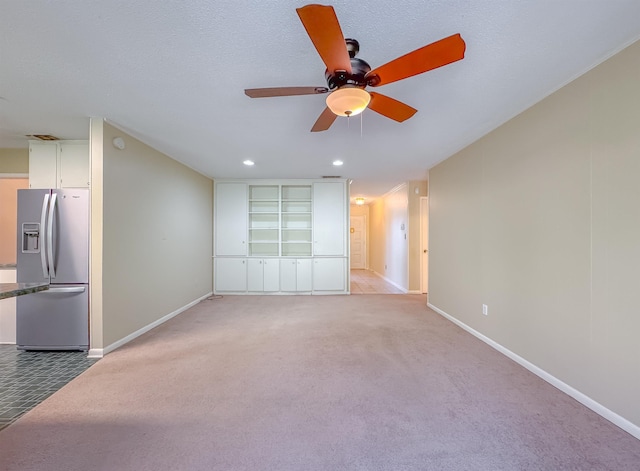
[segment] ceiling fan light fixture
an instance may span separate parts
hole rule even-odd
[[[353,116],[362,113],[367,107],[371,99],[370,94],[362,88],[353,86],[344,86],[329,94],[326,99],[326,104],[332,112],[338,116]]]

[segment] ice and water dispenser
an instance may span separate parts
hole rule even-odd
[[[40,223],[22,223],[22,253],[40,253]]]

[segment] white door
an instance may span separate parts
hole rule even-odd
[[[428,225],[429,221],[428,210],[428,197],[420,197],[420,239],[421,261],[421,293],[428,293]]]
[[[350,269],[366,269],[366,216],[362,215],[358,216],[350,216]]]

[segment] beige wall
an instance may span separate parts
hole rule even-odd
[[[102,312],[103,344],[106,347],[185,306],[212,291],[212,215],[213,185],[212,181],[108,124],[104,123],[103,133],[102,180],[102,208],[103,214],[102,239]],[[123,150],[116,149],[111,142],[116,136],[123,138],[127,147]]]
[[[636,43],[430,171],[430,240],[429,301],[433,305],[520,356],[635,425],[640,427],[640,319],[637,296],[640,291],[640,184],[640,43]],[[489,305],[489,316],[482,316],[482,303]]]
[[[28,174],[29,170],[29,149],[25,147],[16,149],[12,148],[4,148],[0,149],[0,173],[15,174]]]

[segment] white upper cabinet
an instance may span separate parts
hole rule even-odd
[[[218,182],[216,186],[214,205],[215,209],[214,236],[215,254],[219,256],[247,256],[247,216],[248,212],[247,195],[247,184],[232,182]]]
[[[318,256],[346,256],[346,211],[347,207],[344,182],[315,182],[313,186],[313,255]]]
[[[29,182],[30,188],[90,188],[90,161],[88,141],[56,141],[52,142],[30,141],[29,146]]]
[[[30,142],[29,149],[29,187],[35,189],[58,188],[58,183],[57,171],[58,165],[58,146],[55,144],[35,142]]]
[[[61,188],[88,188],[90,180],[90,170],[89,147],[88,142],[73,141],[69,142],[61,141],[60,146],[59,173]]]

